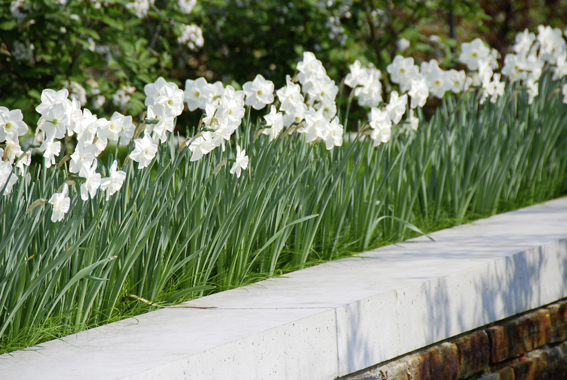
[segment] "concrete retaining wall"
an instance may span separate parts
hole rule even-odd
[[[347,375],[495,322],[554,302],[567,296],[567,199],[560,199],[432,234],[435,241],[422,238],[368,252],[357,258],[344,259],[299,271],[247,287],[220,293],[189,302],[193,305],[218,307],[210,310],[180,309],[164,309],[42,344],[34,351],[22,351],[0,356],[0,378],[5,379],[276,379],[332,379]]]

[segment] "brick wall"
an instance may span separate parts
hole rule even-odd
[[[474,380],[567,380],[567,298],[548,306],[506,319],[389,361],[344,377],[343,380],[359,380],[368,379],[391,380],[455,380],[459,379]]]

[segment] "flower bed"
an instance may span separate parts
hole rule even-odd
[[[506,57],[503,72],[513,83],[505,86],[493,69],[498,59],[479,39],[463,45],[461,59],[471,72],[443,71],[432,61],[417,67],[411,58],[397,57],[387,71],[400,92],[392,91],[387,104],[383,100],[379,70],[355,62],[343,83],[353,88],[349,100],[370,107],[369,120],[361,123],[355,141],[343,141],[343,126],[350,120],[335,105],[342,92],[312,53],[305,53],[297,67],[299,74],[274,94],[274,85],[259,75],[241,90],[200,79],[187,81],[185,92],[162,79],[146,87],[147,114],[136,126],[130,117],[116,113],[109,119],[98,118],[65,91],[45,90],[37,110],[42,116],[30,146],[20,147],[19,138],[27,129],[19,111],[0,108],[0,138],[4,143],[1,166],[0,235],[0,333],[3,343],[32,334],[58,318],[57,325],[78,329],[112,321],[131,306],[129,298],[165,305],[245,284],[259,277],[271,276],[321,260],[335,259],[347,250],[359,252],[388,241],[400,241],[416,225],[450,219],[459,222],[472,215],[489,215],[512,205],[543,200],[565,192],[567,158],[565,126],[567,111],[560,96],[567,68],[565,64],[566,48],[560,32],[541,26],[536,46],[533,33],[518,34],[517,55]],[[189,110],[204,109],[202,121],[178,147],[172,137],[176,117],[184,111],[184,100]],[[429,95],[443,99],[429,121],[420,110]],[[28,168],[34,146],[44,155],[45,165]],[[128,156],[121,160],[118,146],[128,141]],[[259,122],[254,119],[268,105],[270,111]]]

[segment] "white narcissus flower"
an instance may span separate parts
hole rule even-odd
[[[183,100],[184,92],[176,87],[169,85],[163,87],[160,92],[158,96],[155,97],[154,104],[155,105],[159,104],[163,106],[165,117],[174,117],[178,116],[182,113],[184,105]]]
[[[491,82],[490,80],[487,81],[483,81],[482,85],[483,87],[482,95],[480,101],[481,105],[484,102],[487,96],[491,96],[490,103],[495,103],[498,97],[504,95],[505,83],[500,81],[500,77],[501,77],[500,73],[495,73]]]
[[[43,142],[39,150],[44,152],[43,156],[46,158],[45,164],[48,169],[50,167],[56,163],[55,156],[59,156],[61,149],[61,141],[55,141],[48,139]]]
[[[294,123],[298,124],[302,121],[304,120],[305,113],[308,109],[306,104],[301,102],[298,106],[289,111],[286,111],[285,115],[283,116],[284,126],[287,127],[291,126]]]
[[[101,190],[106,191],[106,201],[115,193],[120,190],[126,177],[125,171],[117,170],[117,162],[115,159],[110,170],[110,176],[108,177],[102,178],[100,185]]]
[[[267,105],[273,103],[274,99],[273,93],[274,91],[274,84],[270,81],[266,80],[262,75],[258,74],[252,82],[247,82],[243,85],[243,89],[246,95],[245,104],[251,106],[257,110],[263,109]]]
[[[452,83],[451,91],[454,93],[464,92],[467,91],[472,83],[472,78],[466,76],[466,74],[464,70],[459,71],[452,69],[449,72]]]
[[[211,90],[205,78],[201,77],[195,80],[186,80],[184,95],[184,99],[188,106],[189,111],[194,112],[197,108],[205,110],[205,105],[211,100]]]
[[[6,195],[11,194],[13,186],[16,182],[18,177],[12,173],[12,165],[10,162],[1,160],[3,159],[0,156],[0,193],[4,190],[3,194]]]
[[[174,93],[177,91],[181,91],[176,84],[171,82],[167,82],[163,77],[159,77],[154,83],[147,84],[144,88],[144,92],[146,95],[145,105],[148,106],[156,104],[156,100],[162,95],[162,91],[166,88],[170,88],[170,94]]]
[[[538,83],[539,82],[529,79],[525,82],[525,84],[528,90],[528,104],[532,104],[533,101],[535,97],[539,94]]]
[[[368,75],[367,73],[367,69],[362,67],[360,61],[356,60],[353,64],[349,66],[350,70],[345,79],[344,83],[348,86],[354,89],[358,86],[363,86],[365,83]]]
[[[366,69],[367,75],[363,84],[355,89],[355,94],[358,98],[358,104],[362,106],[376,107],[382,100],[382,85],[380,81],[381,74],[380,70],[371,67]]]
[[[392,122],[390,118],[388,110],[380,110],[376,108],[372,108],[370,118],[370,127],[373,129],[370,136],[373,141],[374,148],[378,146],[382,143],[388,142],[391,136],[391,132]]]
[[[23,120],[23,114],[21,110],[10,110],[5,107],[0,107],[0,142],[9,139],[14,141],[18,139],[18,136],[23,136],[28,130],[28,126]]]
[[[272,105],[271,108],[270,113],[263,118],[265,118],[267,127],[263,131],[262,133],[270,136],[270,141],[273,141],[279,134],[283,128],[284,125],[283,120],[283,116],[281,112],[277,112],[276,107]]]
[[[343,138],[344,128],[340,123],[337,117],[334,117],[331,121],[327,126],[327,132],[328,132],[324,138],[327,150],[331,150],[335,146],[342,146],[343,142]]]
[[[336,85],[334,81],[327,76],[326,76],[316,81],[310,81],[305,84],[303,88],[304,92],[308,93],[312,101],[320,102],[326,104],[334,102],[339,89]]]
[[[46,132],[47,138],[51,139],[60,138],[64,137],[70,124],[70,119],[72,108],[71,103],[67,98],[65,102],[56,104],[51,108],[49,110],[45,116],[45,122],[41,128],[42,130]]]
[[[305,118],[304,127],[298,129],[298,133],[301,133],[305,135],[305,139],[307,143],[313,142],[318,138],[323,137],[323,131],[325,130],[328,123],[327,119],[323,116],[323,108],[316,110],[311,107],[305,112]]]
[[[130,158],[139,163],[138,168],[141,169],[147,167],[151,162],[157,153],[158,147],[150,138],[147,134],[142,138],[134,139],[135,147],[134,151],[130,154]]]
[[[81,140],[78,143],[74,152],[71,156],[71,159],[69,167],[69,171],[73,173],[78,173],[83,166],[91,167],[92,163],[96,156],[97,149],[95,145]]]
[[[521,55],[507,54],[504,60],[504,65],[501,71],[501,74],[507,76],[510,81],[513,82],[520,80],[524,80],[527,78],[529,69],[527,59],[525,55]]]
[[[562,78],[566,75],[567,75],[567,52],[561,52],[563,53],[557,55],[557,58],[555,63],[556,67],[554,68],[552,80],[558,80]]]
[[[477,70],[481,61],[489,60],[490,49],[485,46],[483,42],[480,38],[477,38],[470,43],[463,43],[461,46],[461,53],[459,57],[460,62],[465,63],[470,70]]]
[[[396,91],[392,91],[390,99],[390,103],[386,106],[390,118],[394,124],[398,124],[404,114],[406,110],[407,100],[407,93],[400,97]]]
[[[301,84],[311,81],[316,81],[327,75],[326,74],[326,71],[321,61],[318,60],[312,52],[304,52],[302,61],[298,62],[297,67],[298,72],[299,70],[299,80]]]
[[[301,104],[304,103],[304,98],[301,93],[301,89],[300,85],[293,83],[290,76],[288,74],[286,77],[286,86],[282,87],[283,88],[277,90],[276,93],[281,104],[280,109],[281,111],[285,111],[286,113],[290,113]]]
[[[94,160],[91,167],[83,166],[79,172],[79,176],[85,178],[85,182],[80,186],[81,198],[84,201],[88,201],[89,197],[93,200],[96,195],[97,191],[101,184],[101,174],[96,172],[97,164],[97,160]]]
[[[222,98],[225,90],[223,86],[223,83],[219,81],[207,85],[209,93],[209,98],[207,102],[207,103],[211,103],[216,106],[219,105]]]
[[[407,124],[406,125],[405,132],[407,135],[411,131],[417,131],[419,124],[419,118],[415,117],[413,111],[414,110],[410,110],[408,114]]]
[[[154,134],[152,136],[154,140],[158,139],[162,142],[167,141],[167,132],[173,132],[174,126],[174,118],[171,114],[166,108],[163,104],[156,104],[154,105],[148,106],[147,115],[147,119],[158,120],[157,124],[146,124],[145,131],[146,135]]]
[[[66,102],[68,99],[69,93],[67,89],[63,89],[59,91],[55,91],[50,89],[46,89],[42,91],[41,98],[41,104],[36,107],[36,112],[40,113],[44,118],[47,114],[55,105]]]
[[[240,146],[237,145],[237,153],[235,162],[230,170],[230,174],[236,174],[238,179],[241,175],[241,170],[246,170],[249,162],[249,157],[245,155],[245,150],[241,150]]]
[[[13,141],[9,139],[6,140],[5,150],[3,150],[3,153],[1,158],[4,157],[8,159],[6,160],[13,164],[16,158],[23,154],[23,152],[20,145],[18,140]]]
[[[411,79],[417,79],[419,74],[419,69],[414,63],[413,57],[405,58],[403,56],[397,55],[391,64],[387,66],[387,71],[390,75],[390,78],[392,82],[399,84],[401,92],[404,92],[408,90],[411,84]]]
[[[440,99],[444,96],[445,92],[451,89],[452,83],[449,73],[445,72],[437,67],[433,69],[429,75],[425,77],[426,81],[428,85],[429,92],[436,97]]]
[[[420,80],[411,80],[411,88],[408,94],[410,95],[411,99],[411,105],[410,105],[412,109],[418,107],[423,107],[425,104],[429,95],[429,90],[425,78],[421,78]]]
[[[190,151],[191,149],[192,155],[190,161],[196,161],[201,159],[205,155],[211,152],[215,147],[213,143],[213,137],[211,133],[207,131],[205,132],[201,132],[201,136],[197,137],[189,146]]]
[[[70,198],[66,195],[68,195],[68,187],[67,183],[64,183],[63,188],[61,193],[56,193],[51,196],[49,203],[53,206],[53,210],[51,220],[54,222],[58,222],[62,220],[65,214],[69,211],[70,207]]]
[[[514,52],[517,54],[525,55],[529,52],[532,45],[535,40],[535,34],[528,31],[528,29],[525,29],[524,32],[520,32],[516,34],[515,39],[515,44],[513,47]]]

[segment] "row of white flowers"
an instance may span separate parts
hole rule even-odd
[[[99,118],[81,104],[80,98],[67,90],[44,90],[36,110],[41,116],[33,143],[44,156],[46,168],[55,165],[66,148],[61,141],[75,135],[77,143],[73,153],[59,159],[59,166],[69,160],[68,171],[81,178],[80,197],[84,201],[94,198],[99,190],[104,191],[107,199],[121,189],[127,173],[118,169],[118,163],[114,160],[108,177],[103,178],[97,170],[99,156],[109,144],[127,143],[133,139],[135,148],[128,157],[138,163],[138,170],[148,167],[157,153],[159,144],[165,142],[174,130],[176,118],[186,107],[192,112],[200,108],[204,113],[198,134],[184,143],[191,152],[191,161],[197,161],[220,146],[224,152],[226,143],[241,124],[247,106],[260,110],[270,106],[260,133],[274,140],[287,128],[285,134],[302,134],[306,143],[324,142],[328,150],[343,143],[343,127],[338,120],[336,98],[340,88],[327,74],[323,64],[310,52],[305,52],[297,67],[298,75],[294,78],[287,76],[285,86],[276,90],[273,83],[259,75],[252,81],[245,83],[240,91],[219,82],[209,83],[203,78],[186,81],[184,90],[162,78],[145,87],[147,115],[138,129],[130,116],[114,113],[110,119]],[[504,92],[505,83],[500,81],[503,74],[511,83],[521,81],[527,89],[530,104],[538,93],[538,81],[547,62],[553,69],[553,81],[567,76],[567,46],[559,29],[540,25],[537,36],[527,30],[517,35],[512,54],[506,54],[501,72],[497,73],[499,54],[478,39],[462,44],[459,59],[470,71],[442,70],[435,59],[418,67],[412,58],[397,56],[387,68],[390,82],[399,85],[399,91],[391,91],[388,103],[384,103],[380,71],[373,66],[363,67],[359,61],[352,64],[343,84],[350,87],[359,104],[370,108],[367,134],[375,146],[388,142],[394,126],[398,125],[407,133],[418,128],[419,119],[413,115],[416,108],[423,107],[430,96],[441,98],[448,92],[459,93],[478,88],[480,104],[488,98],[494,103]],[[4,149],[0,149],[0,189],[4,188],[4,194],[10,193],[19,176],[24,175],[31,158],[31,147],[24,152],[18,139],[29,131],[21,111],[0,107],[0,143],[4,142]],[[51,196],[49,202],[53,207],[52,221],[61,221],[70,208],[69,188],[66,182],[59,192]],[[247,170],[249,160],[244,149],[237,145],[236,157],[230,172],[240,178],[242,170]],[[562,89],[567,104],[567,84]]]

